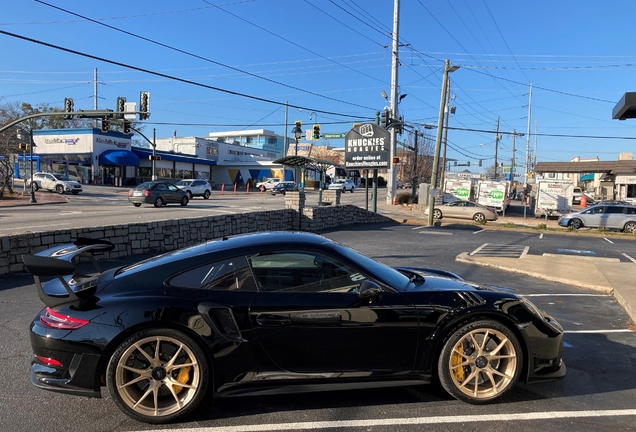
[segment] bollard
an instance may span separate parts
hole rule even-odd
[[[246,188],[246,194],[249,194],[249,183],[247,183]]]
[[[235,196],[237,193],[237,183],[235,183],[234,186],[234,190],[233,192]]]
[[[223,195],[224,193],[224,184],[222,184],[221,191],[221,193],[219,194]]]
[[[582,208],[586,208],[587,206],[587,196],[583,194],[580,199],[580,207]]]

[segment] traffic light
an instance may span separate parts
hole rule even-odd
[[[393,157],[393,162],[394,166],[395,164],[399,164],[400,162],[399,157]]]
[[[104,117],[103,116],[101,123],[101,131],[105,133],[106,133],[109,131],[110,125],[109,120]]]
[[[470,161],[468,161],[467,164],[467,166],[470,166]]]
[[[139,116],[139,120],[148,120],[150,115],[149,109],[150,99],[150,93],[146,91],[141,91],[140,94]]]
[[[117,101],[116,112],[117,112],[116,117],[118,119],[123,119],[124,117],[126,98],[124,97],[117,97]]]
[[[457,161],[454,161],[454,166],[457,166]]]
[[[316,140],[320,140],[321,136],[320,125],[318,124],[314,124],[313,127],[313,139]]]
[[[479,166],[482,166],[482,160],[479,160]]]
[[[399,123],[397,123],[395,127],[396,131],[397,134],[401,135],[403,132],[403,116],[400,116],[399,119]]]
[[[131,133],[131,122],[126,120],[124,120],[122,126],[122,130],[123,134],[128,135]]]
[[[18,143],[18,149],[21,151],[27,151],[28,149],[28,145],[25,143]]]
[[[74,110],[74,102],[72,98],[65,98],[64,101],[64,112],[66,113],[63,118],[68,120],[73,118],[72,114]]]
[[[161,156],[159,155],[149,155],[149,160],[156,160],[154,161],[158,160],[161,160]]]
[[[382,125],[384,128],[388,128],[388,126],[390,123],[390,112],[387,110],[385,110],[382,115]]]

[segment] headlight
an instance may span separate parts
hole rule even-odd
[[[530,301],[525,298],[521,298],[521,303],[533,314],[538,317],[543,319],[543,314],[539,308]]]

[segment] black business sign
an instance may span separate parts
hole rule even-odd
[[[366,169],[389,168],[390,149],[390,134],[383,128],[374,124],[362,124],[351,129],[345,136],[345,168],[350,169],[357,168]]]

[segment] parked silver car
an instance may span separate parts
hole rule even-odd
[[[183,179],[176,184],[177,188],[181,189],[187,193],[189,200],[196,196],[200,196],[208,200],[212,192],[212,187],[207,180],[201,179]]]
[[[58,193],[63,194],[66,192],[70,192],[75,195],[79,194],[82,190],[82,186],[79,182],[73,181],[66,175],[58,173],[38,172],[33,174],[32,178],[27,179],[26,184],[27,187],[31,188],[31,182],[33,182],[33,189],[36,191],[40,189],[44,189]]]
[[[495,210],[477,203],[469,201],[457,200],[444,204],[435,206],[433,212],[433,217],[436,219],[442,219],[443,217],[456,218],[471,219],[477,222],[493,221],[497,220],[497,214]],[[428,209],[426,209],[424,214],[428,214]]]
[[[620,230],[631,233],[636,230],[636,206],[619,204],[612,204],[608,205],[595,205],[580,211],[567,214],[561,216],[558,221],[559,226],[570,227],[577,229],[584,227],[596,228],[603,227],[603,228]]]

